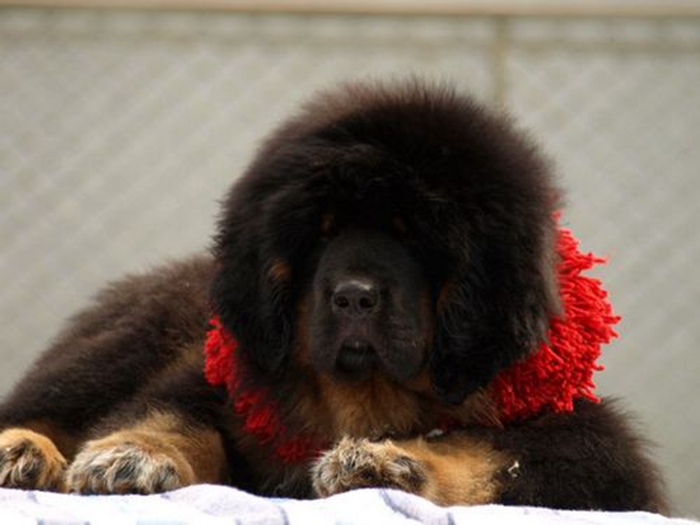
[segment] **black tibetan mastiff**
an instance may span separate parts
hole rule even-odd
[[[494,408],[491,385],[499,372],[530,355],[544,341],[551,321],[561,312],[555,245],[558,190],[540,153],[505,120],[451,90],[414,81],[400,86],[355,84],[321,95],[271,135],[223,203],[213,253],[118,282],[101,293],[92,307],[77,316],[0,407],[0,486],[86,493],[153,493],[196,483],[228,483],[258,493],[301,497],[324,496],[364,486],[395,487],[419,494],[441,504],[507,503],[577,509],[666,510],[661,482],[637,438],[610,404],[579,399],[569,411],[544,410],[531,417],[504,422]]]

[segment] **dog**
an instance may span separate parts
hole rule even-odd
[[[545,405],[520,417],[505,417],[494,397],[499,376],[547,344],[553,320],[564,316],[557,272],[557,218],[561,192],[540,150],[503,115],[489,110],[450,87],[414,80],[399,84],[355,83],[319,94],[270,135],[223,201],[211,252],[118,281],[100,293],[89,308],[76,316],[4,401],[0,409],[0,486],[91,494],[161,492],[196,483],[227,483],[258,494],[294,497],[323,497],[360,487],[392,487],[419,494],[441,505],[496,503],[578,509],[667,511],[662,481],[645,448],[614,403],[577,397],[564,409]]]

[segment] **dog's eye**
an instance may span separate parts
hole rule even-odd
[[[327,240],[334,236],[335,232],[336,226],[335,216],[331,213],[326,213],[321,216],[320,225],[320,235],[323,240]]]
[[[400,236],[404,236],[408,234],[408,229],[407,225],[405,221],[402,217],[398,216],[394,216],[391,222],[393,231]]]

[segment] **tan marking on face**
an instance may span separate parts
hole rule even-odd
[[[310,310],[311,294],[309,293],[299,301],[297,307],[295,329],[294,346],[298,360],[302,365],[309,370],[312,366],[311,343],[309,330],[310,318]]]
[[[276,282],[284,282],[289,280],[291,276],[291,269],[286,261],[282,260],[278,260],[273,263],[268,272],[269,277]]]
[[[436,304],[436,311],[438,315],[442,314],[449,303],[452,294],[456,288],[456,284],[451,280],[447,280],[443,285],[440,290]]]
[[[320,229],[323,236],[329,235],[331,232],[334,225],[335,219],[334,214],[330,213],[324,213],[321,218],[321,224]]]
[[[311,293],[302,298],[297,306],[295,345],[296,362],[304,379],[300,381],[300,390],[294,402],[295,409],[293,417],[311,433],[333,440],[338,436],[346,435],[358,437],[374,436],[378,437],[390,431],[397,432],[407,432],[418,424],[421,418],[420,402],[414,393],[376,372],[369,380],[359,383],[341,381],[327,373],[317,371],[314,367],[309,330],[311,302]]]
[[[375,373],[371,378],[361,383],[342,382],[326,374],[319,374],[317,379],[322,403],[326,406],[330,417],[334,436],[371,437],[379,437],[388,433],[407,433],[420,426],[424,416],[420,399],[412,392],[398,385],[387,378]]]
[[[397,216],[392,218],[392,224],[395,229],[402,235],[407,233],[408,229],[406,224],[403,218]]]
[[[433,346],[434,320],[430,296],[427,292],[422,299],[421,306],[426,325],[423,336],[425,342],[426,362],[417,376],[401,384],[377,372],[369,379],[360,383],[340,381],[330,374],[317,372],[313,366],[310,344],[309,327],[310,294],[298,303],[297,312],[295,349],[296,361],[304,378],[300,383],[300,389],[294,403],[294,418],[309,431],[332,441],[343,436],[376,438],[390,434],[407,434],[430,431],[447,421],[454,421],[461,425],[477,423],[498,426],[497,413],[488,392],[481,391],[472,395],[460,406],[448,405],[440,401],[434,393],[429,364],[429,354]]]
[[[423,323],[423,328],[421,336],[424,355],[425,353],[427,358],[434,345],[435,325],[435,318],[430,291],[426,289],[421,298],[420,311],[421,322]]]

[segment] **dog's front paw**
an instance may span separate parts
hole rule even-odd
[[[67,461],[49,438],[27,429],[17,428],[11,428],[0,433],[0,487],[27,489],[50,490],[62,490]]]
[[[190,465],[178,450],[149,436],[133,432],[120,432],[103,439],[88,442],[70,466],[66,475],[66,489],[71,492],[85,494],[146,494],[164,492],[194,483],[195,477]]]
[[[426,482],[426,469],[424,465],[388,440],[379,442],[372,442],[366,439],[357,439],[343,438],[335,447],[322,455],[312,468],[313,487],[316,495],[323,497],[358,488],[369,487],[383,487],[396,488],[414,493],[420,493]]]

